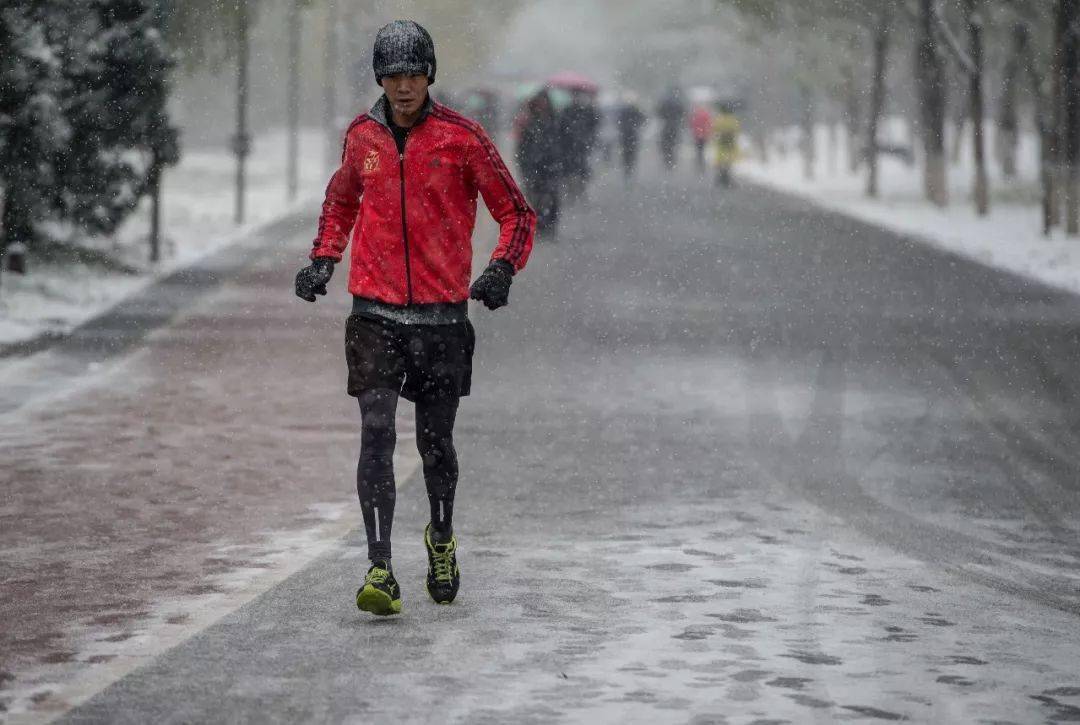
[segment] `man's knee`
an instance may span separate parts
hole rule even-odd
[[[393,413],[381,411],[369,411],[363,415],[362,422],[362,430],[366,434],[382,437],[395,435],[395,416]]]
[[[365,393],[360,400],[362,415],[362,431],[365,440],[385,442],[393,442],[395,438],[396,400],[396,395],[389,391],[376,390]]]
[[[452,436],[448,435],[417,434],[417,448],[425,468],[430,469],[438,468],[456,464],[456,452]]]
[[[426,464],[429,458],[436,461],[455,457],[455,449],[452,437],[448,436],[433,436],[417,435],[417,445],[418,451]]]

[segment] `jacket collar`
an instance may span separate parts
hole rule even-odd
[[[390,110],[388,100],[384,93],[375,103],[372,107],[369,113],[370,117],[389,129]],[[424,121],[434,108],[435,103],[429,92],[414,127]]]

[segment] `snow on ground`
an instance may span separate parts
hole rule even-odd
[[[822,207],[898,232],[911,235],[927,243],[987,265],[1018,273],[1070,292],[1080,292],[1080,239],[1067,239],[1059,229],[1049,238],[1043,235],[1037,176],[1037,144],[1029,135],[1024,138],[1019,159],[1019,179],[1004,180],[993,157],[993,138],[987,143],[992,200],[990,215],[980,218],[975,213],[971,199],[973,173],[969,153],[949,167],[950,207],[941,210],[926,201],[922,193],[922,170],[920,164],[908,165],[894,156],[883,156],[880,174],[880,199],[870,199],[865,196],[866,171],[850,174],[842,149],[829,153],[829,132],[823,127],[817,130],[818,156],[813,180],[805,179],[802,156],[791,142],[785,154],[772,153],[768,163],[749,158],[740,163],[736,172],[745,179],[803,197]]]
[[[163,189],[163,262],[150,265],[148,240],[150,209],[147,199],[113,237],[89,240],[82,245],[101,251],[139,272],[133,274],[78,262],[48,263],[31,259],[30,274],[23,276],[5,273],[0,284],[0,351],[13,344],[32,340],[42,335],[62,335],[160,277],[303,205],[310,205],[326,185],[327,172],[323,165],[323,136],[318,129],[305,129],[300,136],[300,194],[296,204],[288,204],[285,185],[286,135],[282,129],[255,138],[253,155],[248,160],[246,222],[239,226],[234,223],[235,158],[226,148],[187,148],[179,165],[166,172]]]
[[[44,722],[291,576],[363,523],[354,496],[358,421],[355,403],[343,394],[344,368],[332,336],[349,308],[344,276],[333,281],[333,296],[311,306],[280,290],[281,272],[292,275],[291,255],[303,256],[313,224],[287,227],[284,241],[258,232],[240,242],[246,274],[230,274],[145,337],[137,348],[103,363],[80,360],[75,373],[56,383],[49,365],[55,350],[0,362],[0,398],[28,378],[43,379],[46,392],[34,394],[13,413],[5,413],[0,399],[0,480],[0,546],[4,584],[0,589],[0,607],[7,619],[0,631],[0,723]],[[423,495],[411,406],[399,406],[393,467],[404,495]],[[339,384],[305,385],[313,369],[322,370]],[[320,419],[295,420],[289,412],[303,408],[320,411]],[[253,325],[250,310],[258,310],[260,319]]]

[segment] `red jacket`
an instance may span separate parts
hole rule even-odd
[[[707,140],[712,130],[712,116],[708,109],[698,105],[692,112],[690,121],[692,133],[695,140],[702,141]]]
[[[472,258],[472,241],[478,192],[500,227],[500,236],[491,258],[507,260],[517,271],[523,268],[531,252],[536,218],[482,126],[429,99],[422,118],[410,129],[403,154],[399,155],[393,135],[385,121],[385,96],[371,111],[356,118],[347,130],[341,166],[329,182],[311,258],[326,257],[338,262],[352,237],[349,291],[353,295],[395,304],[463,302],[468,299]]]

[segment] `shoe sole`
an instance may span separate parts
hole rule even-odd
[[[399,614],[403,608],[401,599],[394,600],[387,593],[370,586],[366,586],[357,592],[356,603],[359,610],[364,611],[380,616]]]

